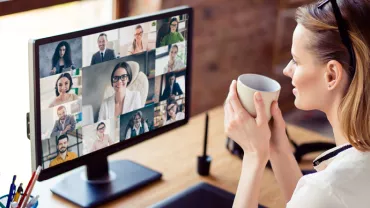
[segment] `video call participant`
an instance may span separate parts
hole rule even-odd
[[[126,139],[132,138],[149,131],[148,125],[147,124],[144,119],[141,111],[138,111],[133,117],[130,121],[127,127]]]
[[[75,69],[75,67],[72,62],[71,53],[71,49],[69,44],[65,41],[61,41],[57,46],[53,55],[52,60],[52,69],[50,73],[50,75],[58,74],[60,73],[74,69]]]
[[[71,75],[68,73],[64,73],[60,75],[56,82],[55,87],[56,98],[54,100],[49,106],[49,107],[53,107],[64,103],[73,101],[78,99],[78,97],[76,94],[70,93],[69,92],[71,89],[73,84]]]
[[[169,56],[169,60],[167,65],[166,65],[164,69],[164,73],[166,73],[179,70],[184,68],[186,67],[184,63],[178,57],[177,59],[178,50],[178,46],[176,45],[172,45]]]
[[[113,140],[108,136],[110,135],[105,134],[104,135],[106,126],[104,122],[100,122],[97,126],[96,131],[97,129],[97,138],[93,144],[91,151],[92,152],[103,148],[108,147],[108,146],[113,144]]]
[[[147,47],[143,44],[142,40],[143,34],[143,29],[141,25],[137,25],[135,29],[134,39],[132,45],[129,47],[128,52],[129,55],[136,54],[147,50]]]
[[[66,108],[63,106],[61,106],[57,108],[57,114],[59,118],[57,121],[55,121],[54,127],[52,131],[51,136],[52,138],[57,137],[61,135],[66,134],[75,130],[76,123],[75,119],[73,115],[66,115]]]
[[[101,33],[98,38],[97,43],[98,43],[99,51],[95,53],[92,57],[91,64],[92,65],[112,60],[116,58],[114,50],[107,48],[106,47],[106,46],[108,42],[107,36],[105,33]]]
[[[176,81],[176,77],[174,73],[172,72],[166,75],[166,84],[165,88],[161,97],[161,100],[165,100],[169,98],[173,98],[175,96],[184,94],[183,93],[183,92],[180,87],[180,86]]]
[[[64,134],[64,135],[59,136],[57,140],[57,145],[58,153],[57,157],[53,159],[50,163],[49,167],[51,167],[74,159],[78,157],[76,153],[72,152],[68,152],[68,143],[69,139],[67,135]]]
[[[113,70],[111,76],[111,85],[114,90],[114,94],[110,97],[104,99],[101,105],[99,112],[99,116],[98,120],[104,120],[116,117],[116,118],[120,115],[138,109],[142,107],[141,101],[140,92],[136,91],[131,91],[126,88],[131,83],[132,77],[132,72],[131,68],[129,64],[125,62],[121,62],[116,65]]]
[[[172,18],[170,21],[169,27],[169,31],[168,34],[163,37],[160,43],[160,46],[163,46],[177,43],[178,42],[184,41],[184,39],[182,35],[178,31],[178,27],[179,21],[176,19],[178,18]]]
[[[182,112],[178,112],[179,107],[176,101],[172,99],[169,99],[167,102],[167,106],[166,110],[167,112],[167,116],[166,121],[164,125],[170,124],[176,121],[181,120],[185,118],[185,114]]]

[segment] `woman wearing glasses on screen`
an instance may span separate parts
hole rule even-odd
[[[75,67],[72,62],[71,53],[71,49],[69,44],[65,41],[61,41],[57,46],[53,55],[52,60],[52,69],[50,73],[50,75],[58,74],[69,70],[75,69]]]
[[[370,2],[363,0],[359,1],[349,0],[326,0],[298,8],[296,14],[297,26],[293,34],[293,40],[291,49],[293,58],[282,72],[292,80],[295,107],[304,110],[319,110],[324,112],[332,126],[337,147],[321,154],[314,162],[314,167],[318,172],[303,176],[291,149],[285,130],[286,124],[276,101],[271,106],[271,113],[274,121],[270,127],[263,109],[264,105],[259,93],[255,94],[254,100],[258,116],[254,118],[243,109],[237,96],[235,80],[231,83],[229,95],[225,103],[225,130],[228,136],[240,145],[244,151],[242,171],[233,207],[257,207],[259,190],[265,165],[270,159],[275,176],[287,202],[287,207],[314,208],[341,207],[369,207],[370,175],[370,50],[370,31],[367,22],[370,18]]]
[[[142,40],[143,34],[143,29],[141,25],[137,25],[135,29],[134,39],[132,45],[129,47],[128,52],[129,55],[140,53],[147,50],[146,46],[144,45]]]
[[[166,110],[167,112],[167,117],[164,125],[167,125],[179,120],[181,120],[185,118],[185,114],[182,112],[178,112],[179,107],[176,101],[176,100],[170,98],[167,102],[168,103],[167,106]]]
[[[169,31],[168,34],[163,37],[160,43],[160,46],[164,46],[177,43],[178,42],[184,41],[184,39],[182,35],[178,31],[178,27],[179,21],[176,19],[178,18],[172,18],[170,21],[169,27]]]
[[[169,56],[169,60],[167,65],[166,65],[164,69],[164,73],[166,73],[179,70],[185,68],[185,64],[178,58],[177,59],[178,50],[178,46],[176,45],[172,45]]]
[[[108,136],[110,135],[105,134],[105,132],[106,126],[104,122],[100,122],[97,126],[96,131],[97,129],[97,138],[94,143],[92,147],[91,152],[107,147],[113,144],[113,140]]]
[[[129,139],[137,136],[141,134],[145,133],[149,131],[149,128],[147,122],[145,122],[145,120],[141,111],[137,111],[139,112],[136,112],[129,122],[128,126],[125,128],[127,128],[126,135],[126,139]]]
[[[110,118],[117,117],[122,114],[138,109],[142,107],[140,95],[140,92],[136,91],[131,91],[127,88],[131,82],[132,78],[132,71],[130,65],[126,62],[121,62],[116,65],[113,70],[111,76],[111,85],[114,89],[114,93],[112,96],[105,99],[103,101],[100,108],[98,120],[105,120]]]
[[[73,93],[69,93],[73,85],[72,78],[70,74],[68,73],[64,73],[60,75],[56,82],[55,87],[56,98],[54,100],[49,106],[49,108],[62,104],[73,101],[78,99],[78,97],[77,95]]]

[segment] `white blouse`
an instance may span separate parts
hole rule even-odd
[[[172,70],[169,70],[168,64],[168,62],[164,68],[164,73],[166,73],[179,70],[182,69],[186,67],[184,63],[179,59],[175,59],[175,60]]]
[[[126,90],[126,95],[125,93],[124,103],[122,111],[122,114],[124,114],[140,108],[142,107],[140,92],[136,91],[131,91],[127,89]],[[100,108],[99,113],[98,121],[103,120],[109,119],[115,117],[115,94],[112,95],[112,96],[105,99],[103,101]]]
[[[287,208],[339,208],[343,207],[356,208],[366,208],[370,207],[370,152],[361,152],[353,147],[352,148],[345,150],[328,160],[325,169],[322,170],[316,173],[306,175],[301,178],[298,183],[291,199],[287,204]],[[318,157],[321,157],[327,155],[335,149],[342,147],[343,145],[327,151]]]

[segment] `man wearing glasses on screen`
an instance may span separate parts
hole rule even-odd
[[[108,43],[108,39],[106,34],[105,33],[101,33],[98,38],[97,43],[98,43],[99,51],[94,54],[91,61],[91,65],[92,65],[115,59],[115,54],[114,50],[107,48],[106,46]]]

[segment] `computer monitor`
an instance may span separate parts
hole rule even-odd
[[[131,161],[120,161],[108,162],[106,156],[139,143],[186,124],[189,118],[192,39],[192,31],[193,11],[191,7],[183,6],[152,14],[121,19],[108,24],[45,38],[37,39],[29,41],[30,89],[30,103],[29,124],[32,158],[32,170],[42,165],[42,170],[38,180],[42,181],[81,166],[80,171],[76,171],[53,188],[52,192],[84,207],[97,205],[150,182],[161,178],[161,173],[142,166]]]

